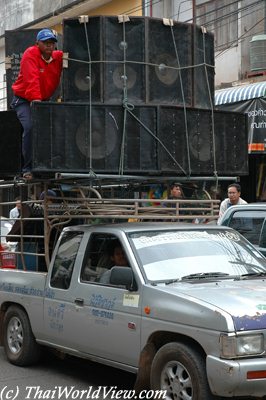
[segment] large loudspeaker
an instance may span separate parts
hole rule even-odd
[[[64,21],[64,51],[68,53],[69,58],[67,67],[63,70],[63,101],[88,101],[111,104],[122,104],[123,100],[136,104],[163,104],[205,108],[209,108],[214,94],[214,69],[208,66],[206,75],[204,63],[213,65],[214,61],[213,35],[205,33],[198,27],[176,21],[167,25],[162,19],[143,17],[130,17],[127,21],[119,22],[118,17],[111,17],[104,16],[76,19],[68,19]],[[193,63],[199,66],[193,67]]]
[[[214,84],[215,80],[214,57],[214,36],[212,33],[206,32],[204,27],[200,27],[194,25],[192,31],[193,29],[193,46],[194,48],[193,55],[194,53],[193,62],[195,66],[193,69],[193,90],[194,94],[193,105],[195,107],[210,109],[214,106]]]
[[[171,174],[184,176],[199,175],[213,176],[216,172],[220,175],[243,175],[248,173],[247,132],[245,115],[237,113],[218,111],[214,111],[214,127],[211,110],[189,109],[184,114],[184,108],[164,106],[157,107],[149,106],[137,106],[125,114],[123,107],[114,105],[92,105],[77,103],[50,103],[40,102],[33,105],[33,172],[72,172],[87,173],[91,170],[96,173],[112,174],[165,175]]]
[[[154,173],[158,171],[156,152],[157,147],[156,136],[156,107],[137,107],[132,111],[134,117],[128,112],[124,121],[124,109],[120,106],[95,105],[91,107],[87,104],[77,103],[47,103],[42,102],[34,104],[32,112],[33,116],[33,172],[69,172],[88,173],[91,167],[95,173]]]
[[[187,109],[185,114],[184,109],[173,107],[160,107],[159,116],[158,138],[162,144],[158,147],[158,163],[159,167],[163,172],[168,173],[200,175],[209,175],[213,176],[216,171],[220,175],[243,175],[248,173],[247,137],[246,120],[244,114],[214,111],[214,125],[212,122],[212,115],[211,110]],[[246,142],[246,146],[242,145]]]
[[[187,24],[178,22],[174,22],[173,26],[165,25],[161,19],[156,19],[152,18],[147,20],[147,63],[148,67],[147,92],[148,101],[152,103],[161,104],[174,104],[191,106],[192,102],[192,39],[191,24]]]
[[[83,23],[76,19],[64,20],[63,33],[63,51],[68,53],[69,60],[67,67],[63,69],[63,97],[65,101],[85,101],[90,100],[90,92],[92,102],[103,102],[102,77],[102,70],[103,66],[101,62],[102,58],[102,40],[101,27],[102,21],[101,17],[93,17],[89,19],[89,23]]]
[[[14,111],[2,111],[0,114],[0,178],[13,176],[21,172],[21,136],[22,128],[20,123]]]
[[[105,60],[104,77],[105,86],[104,91],[104,102],[117,102],[121,103],[126,96],[129,102],[138,103],[144,102],[145,98],[145,19],[138,17],[130,17],[130,21],[123,23],[119,23],[116,17],[104,18],[104,52],[103,59]],[[126,94],[123,93],[126,86]]]
[[[116,103],[121,104],[124,97],[124,88],[126,84],[127,91],[125,95],[129,101],[136,103],[143,103],[145,100],[145,56],[144,51],[145,29],[144,18],[137,17],[133,17],[127,22],[120,24],[117,17],[90,17],[87,22],[83,19],[70,19],[64,21],[64,51],[68,53],[69,60],[68,67],[63,70],[63,84],[64,94],[63,96],[65,101],[89,101],[91,96],[92,102]]]

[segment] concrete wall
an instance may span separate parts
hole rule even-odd
[[[11,30],[28,23],[34,19],[34,2],[31,0],[30,1],[24,0],[11,0],[7,1],[3,0],[0,0],[1,17],[0,22],[0,36],[4,35],[5,30]]]
[[[48,15],[56,12],[57,10],[70,5],[73,3],[77,3],[76,2],[75,0],[45,0],[41,1],[39,0],[35,0],[34,3],[34,12],[33,16],[34,16],[33,20],[36,20],[44,16],[44,15]]]
[[[150,16],[161,18],[171,18],[180,21],[187,21],[192,19],[192,1],[176,0],[164,0],[163,2],[159,2],[155,0],[153,1],[146,1],[147,6],[145,8],[145,15]]]
[[[139,16],[142,15],[142,7],[141,5],[142,1],[138,0],[115,0],[95,9],[90,11],[90,15],[115,15],[122,14],[135,15]]]
[[[215,61],[215,85],[223,87],[230,86],[232,82],[237,81],[239,74],[239,66],[240,50],[238,46],[237,46],[220,55],[216,54],[217,57]]]

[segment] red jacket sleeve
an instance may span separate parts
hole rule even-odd
[[[37,51],[30,51],[25,53],[25,57],[22,58],[21,65],[21,74],[22,72],[25,88],[25,98],[30,101],[35,100],[41,100],[42,98],[40,89],[40,85],[39,58],[37,54],[38,48]]]

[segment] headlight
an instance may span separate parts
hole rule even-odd
[[[234,334],[230,335],[222,334],[220,338],[221,348],[221,357],[226,358],[232,358],[249,356],[254,355],[258,355],[264,352],[264,338],[263,334],[255,334],[241,335],[237,336]]]

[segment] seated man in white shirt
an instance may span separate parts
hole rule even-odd
[[[15,223],[16,219],[20,217],[21,207],[21,200],[19,197],[15,199],[16,203],[14,208],[11,209],[9,214],[10,222],[13,225]]]
[[[227,209],[228,208],[233,205],[243,204],[247,204],[247,202],[240,197],[241,193],[241,187],[238,183],[233,183],[228,186],[228,198],[222,201],[221,206],[220,204],[219,217],[217,223],[219,225],[221,221],[221,218]]]

